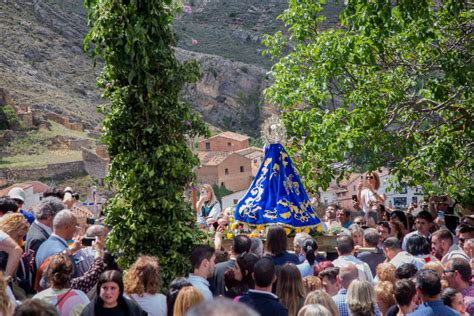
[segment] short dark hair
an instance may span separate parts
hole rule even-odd
[[[441,281],[439,276],[437,272],[433,270],[428,269],[426,270],[422,270],[417,274],[416,281],[416,288],[420,289],[422,295],[429,297],[434,297],[441,293],[442,286],[441,285]]]
[[[405,279],[410,279],[416,275],[418,271],[418,269],[414,264],[408,263],[404,263],[397,268],[395,272],[395,276],[398,280]]]
[[[395,237],[389,237],[385,239],[382,244],[382,248],[393,249],[401,249],[401,244],[399,240]]]
[[[97,282],[97,288],[96,286],[98,304],[95,307],[95,315],[99,315],[99,307],[103,305],[102,299],[100,296],[101,286],[105,283],[109,282],[113,282],[117,284],[119,288],[119,292],[118,303],[120,306],[125,307],[126,303],[123,296],[124,292],[123,276],[121,272],[117,270],[107,270],[101,274]]]
[[[386,221],[381,221],[377,223],[378,226],[382,226],[388,229],[388,232],[391,233],[391,229],[390,224]]]
[[[251,247],[251,240],[247,235],[239,234],[234,237],[232,245],[232,248],[235,254],[239,255],[245,252],[249,252]]]
[[[364,239],[367,244],[372,247],[376,247],[378,245],[380,237],[376,229],[372,228],[367,228],[364,232]]]
[[[44,301],[39,299],[27,299],[20,304],[16,307],[13,316],[27,316],[31,315],[50,316],[59,316],[59,313],[55,306]]]
[[[455,295],[459,293],[461,293],[460,292],[452,288],[448,288],[444,289],[441,295],[441,299],[444,305],[451,307],[453,307],[452,305],[452,301]]]
[[[303,250],[305,254],[306,260],[308,260],[309,264],[312,266],[316,260],[316,256],[315,251],[319,250],[318,249],[318,245],[314,239],[312,238],[304,239]]]
[[[273,282],[276,275],[276,268],[271,258],[263,257],[256,262],[254,266],[254,270],[253,274],[256,285],[260,287],[266,287],[270,286]]]
[[[346,255],[351,253],[354,249],[354,243],[353,239],[349,236],[345,235],[342,235],[337,238],[337,249],[340,253],[342,255]]]
[[[18,210],[18,206],[14,199],[11,198],[7,196],[3,196],[5,197],[0,197],[0,214],[4,214],[8,212],[15,212]]]
[[[192,249],[190,259],[191,257],[191,264],[193,268],[194,269],[198,269],[200,266],[203,260],[206,259],[210,260],[215,253],[215,249],[211,247],[208,245],[198,245]]]
[[[470,234],[470,238],[474,238],[474,228],[473,226],[465,225],[460,225],[459,228],[458,232],[461,233],[466,234]]]
[[[286,232],[282,226],[276,225],[270,225],[267,231],[265,244],[266,248],[273,256],[277,256],[285,253],[287,249],[287,237]]]
[[[400,280],[395,281],[394,292],[395,299],[398,305],[403,306],[408,306],[412,300],[416,293],[415,283],[412,281],[408,279],[404,279]]]
[[[430,244],[427,238],[423,236],[418,234],[414,234],[407,239],[406,246],[407,252],[414,256],[431,254],[430,253]]]
[[[451,269],[457,271],[460,275],[462,280],[469,283],[471,278],[472,270],[469,263],[465,259],[459,258],[454,258],[450,260],[451,262]]]
[[[325,278],[329,279],[331,281],[336,282],[337,277],[339,274],[339,268],[337,267],[330,267],[321,271],[318,275],[318,276],[320,279]]]
[[[192,286],[192,285],[186,278],[182,277],[178,277],[171,282],[169,286],[168,291],[166,295],[167,309],[167,316],[173,316],[173,312],[176,299],[179,292],[181,288],[188,286]]]
[[[430,212],[426,211],[421,211],[415,216],[415,220],[419,218],[419,219],[423,219],[430,223],[434,221],[432,214]]]
[[[436,237],[440,240],[444,240],[450,242],[448,243],[453,244],[454,241],[452,233],[447,229],[442,229],[435,231],[432,235],[432,237]]]

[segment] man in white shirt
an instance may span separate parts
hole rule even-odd
[[[366,280],[372,283],[373,281],[373,277],[372,273],[368,264],[358,259],[354,255],[354,241],[349,235],[343,235],[337,238],[337,245],[336,249],[338,253],[339,257],[333,261],[334,266],[341,268],[350,264],[352,264],[356,266],[359,272],[359,280]]]
[[[193,267],[193,273],[190,274],[187,280],[203,295],[206,301],[211,301],[213,298],[212,293],[209,287],[209,283],[207,279],[213,276],[214,271],[215,267],[215,249],[207,245],[198,245],[192,250],[191,255],[191,263]]]
[[[470,259],[467,255],[458,245],[454,243],[454,239],[452,234],[449,230],[445,229],[441,229],[432,234],[431,244],[432,252],[437,259],[441,260],[442,263],[445,264],[451,259],[456,258],[461,258],[469,262]]]
[[[383,242],[382,247],[388,262],[395,266],[395,269],[399,267],[403,264],[407,263],[415,265],[419,270],[423,268],[425,262],[419,259],[407,252],[401,249],[400,241],[395,237],[389,237]]]

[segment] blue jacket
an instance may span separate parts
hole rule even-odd
[[[42,243],[37,252],[35,258],[36,268],[39,268],[42,263],[49,257],[57,254],[67,249],[67,245],[65,241],[52,234],[47,240]]]
[[[445,316],[457,316],[461,315],[454,310],[447,306],[445,306],[441,300],[435,300],[437,301],[432,301],[424,303],[419,305],[416,310],[412,313],[408,314],[410,316],[436,316],[440,315]]]
[[[269,292],[267,293],[262,292],[253,290],[249,290],[247,294],[242,295],[238,301],[241,302],[249,306],[256,311],[262,316],[288,316],[288,309],[279,302],[277,296]]]

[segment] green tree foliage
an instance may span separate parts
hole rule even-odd
[[[436,1],[388,0],[349,0],[340,14],[340,29],[320,30],[324,0],[290,0],[288,9],[279,17],[288,27],[287,35],[280,32],[266,38],[267,52],[279,60],[272,68],[274,83],[266,92],[267,99],[281,108],[283,120],[290,136],[291,150],[307,187],[314,191],[319,187],[327,188],[332,178],[342,179],[348,172],[371,170],[384,166],[389,167],[397,180],[411,186],[422,185],[429,190],[433,188],[432,183],[463,201],[473,200],[473,150],[474,144],[472,128],[473,104],[472,31],[473,9],[471,1],[453,0]]]
[[[159,256],[162,274],[165,284],[175,277],[189,272],[189,254],[194,244],[201,240],[201,235],[195,225],[195,215],[183,195],[185,186],[192,178],[192,168],[198,164],[198,160],[187,145],[188,136],[207,133],[205,127],[198,116],[191,113],[188,105],[180,102],[179,95],[184,83],[198,79],[198,66],[194,63],[182,63],[176,60],[173,48],[174,40],[170,27],[175,9],[171,1],[151,0],[146,1],[86,0],[86,5],[89,9],[88,20],[90,31],[85,40],[85,49],[92,42],[94,56],[103,58],[105,64],[98,82],[111,104],[101,109],[105,114],[102,140],[107,144],[111,160],[108,183],[117,194],[110,200],[105,210],[107,223],[114,227],[109,237],[108,247],[119,256],[119,263],[126,267],[136,259],[138,254],[147,254]]]

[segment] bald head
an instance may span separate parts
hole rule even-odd
[[[359,272],[356,266],[352,264],[348,264],[348,265],[341,267],[339,271],[339,279],[341,283],[342,287],[347,289],[352,281],[358,278]]]
[[[71,240],[74,235],[76,231],[77,220],[73,213],[69,209],[64,209],[57,213],[53,220],[53,229],[54,233],[66,240]]]

